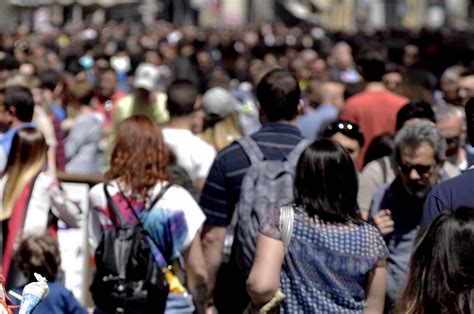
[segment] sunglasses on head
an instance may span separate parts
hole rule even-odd
[[[364,137],[361,130],[357,124],[354,124],[347,121],[336,121],[327,126],[325,131],[323,132],[323,136],[330,137],[339,132],[352,139],[357,140],[360,146],[364,146]]]
[[[344,130],[352,132],[359,133],[360,131],[359,127],[356,125],[349,122],[347,122],[339,121],[328,126],[328,129],[344,131]]]
[[[419,175],[423,175],[429,173],[433,166],[431,165],[414,165],[404,164],[400,164],[399,166],[400,170],[403,174],[408,175],[412,172],[413,168]]]

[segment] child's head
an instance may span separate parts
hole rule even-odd
[[[429,226],[421,238],[412,255],[410,274],[406,288],[399,302],[399,312],[408,313],[471,313],[474,309],[474,208],[461,208],[454,212],[445,212],[439,215]]]
[[[50,281],[55,281],[61,262],[59,247],[57,240],[48,235],[42,235],[40,236],[31,236],[23,240],[20,244],[15,253],[15,262],[17,263],[18,267],[29,281],[35,281],[34,276],[35,272],[45,277]]]

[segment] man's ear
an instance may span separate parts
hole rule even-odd
[[[303,113],[304,107],[304,103],[302,99],[300,99],[297,107],[297,113],[298,115],[302,115]]]
[[[197,111],[202,109],[202,98],[201,96],[197,96],[194,104],[194,111]]]
[[[15,116],[17,115],[16,108],[12,106],[8,107],[8,108],[6,112],[11,116]]]

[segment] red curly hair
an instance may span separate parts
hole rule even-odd
[[[169,161],[169,152],[167,147],[164,142],[163,136],[160,128],[152,119],[145,115],[136,115],[124,120],[120,125],[111,157],[110,170],[104,175],[108,181],[118,179],[125,184],[132,193],[140,195],[146,199],[148,196],[148,191],[161,181],[168,180],[167,166]]]

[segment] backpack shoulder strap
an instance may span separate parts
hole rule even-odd
[[[382,170],[383,178],[383,183],[387,183],[387,166],[384,158],[379,158],[381,159],[377,159],[377,161],[379,164]]]
[[[302,139],[289,154],[287,157],[288,162],[290,163],[292,167],[296,167],[298,161],[300,156],[302,153],[311,142],[310,141],[306,139]]]
[[[157,249],[160,247],[156,240],[154,239],[146,228],[137,212],[136,212],[131,203],[125,195],[123,191],[118,187],[120,193],[122,197],[126,202],[129,208],[137,220],[140,225],[142,226],[148,237],[153,243],[156,247]],[[163,196],[166,192],[171,186],[172,184],[168,183],[167,184],[163,186],[161,190],[158,194],[151,202],[147,210],[151,209]],[[121,216],[120,212],[119,215]]]
[[[285,254],[288,252],[289,244],[290,243],[293,231],[294,219],[294,210],[292,206],[290,205],[284,205],[280,207],[280,214],[279,225],[281,236],[284,246],[284,250]]]
[[[161,190],[150,203],[147,210],[151,210],[156,204],[164,195],[172,185],[173,184],[168,183],[164,185],[163,185]]]
[[[126,222],[120,211],[117,206],[117,205],[113,200],[107,188],[108,183],[105,183],[104,181],[103,186],[104,194],[105,194],[107,201],[107,203],[115,217],[119,220],[121,224],[127,223]]]
[[[258,145],[250,136],[248,136],[237,140],[237,142],[242,148],[247,156],[250,160],[251,164],[255,164],[265,159],[265,157]]]

